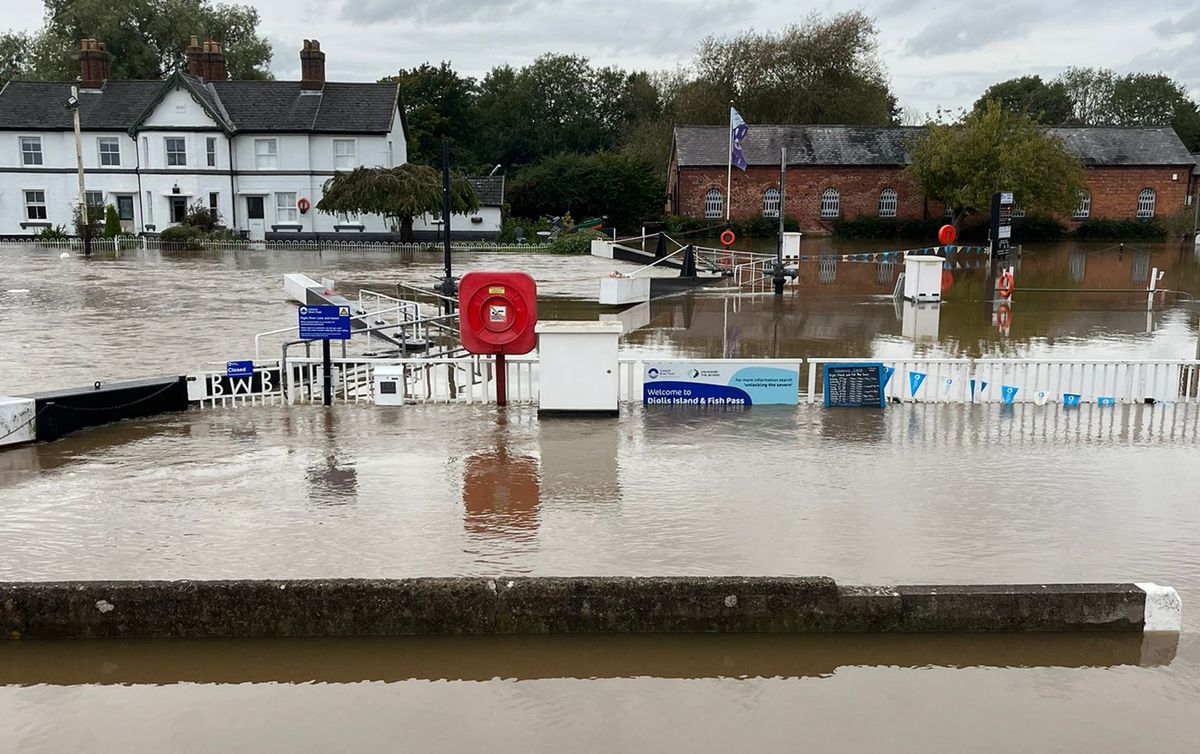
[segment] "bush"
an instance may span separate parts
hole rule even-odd
[[[1156,219],[1130,220],[1102,219],[1082,221],[1075,229],[1074,234],[1079,239],[1159,240],[1163,240],[1167,234],[1165,227]]]
[[[185,224],[165,228],[160,235],[160,239],[176,250],[200,250],[204,248],[202,241],[206,235],[198,228]]]
[[[181,223],[198,229],[205,233],[211,233],[220,223],[220,217],[217,209],[211,209],[200,200],[189,207],[187,213]]]
[[[517,228],[522,230],[525,240],[530,243],[538,242],[537,231],[551,231],[550,223],[544,219],[536,219],[509,217],[506,212],[498,238],[500,243],[517,243]]]
[[[58,226],[48,227],[41,229],[33,237],[44,240],[62,240],[70,238],[66,230],[65,226],[59,225]]]
[[[574,255],[585,255],[590,253],[592,240],[609,237],[596,231],[590,230],[581,230],[571,233],[566,233],[546,246],[546,250],[551,254]]]
[[[778,219],[762,217],[741,221],[733,221],[727,224],[720,219],[706,219],[669,215],[663,219],[666,234],[674,236],[689,235],[704,232],[706,236],[715,237],[727,226],[740,238],[775,238],[778,233]],[[794,218],[785,216],[784,223],[785,232],[794,232],[799,230],[799,222]]]
[[[105,208],[102,204],[89,204],[87,206],[87,222],[85,228],[81,211],[81,205],[75,204],[73,210],[73,223],[77,237],[96,239],[102,235],[104,222]]]
[[[114,238],[122,234],[122,230],[120,220],[116,207],[108,204],[105,208],[103,232],[104,238],[109,239]]]
[[[1051,241],[1060,240],[1066,235],[1067,229],[1063,224],[1054,218],[1036,215],[1032,215],[1019,219],[1014,222],[1014,235],[1017,243]]]

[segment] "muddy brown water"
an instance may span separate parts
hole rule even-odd
[[[206,642],[17,642],[0,645],[0,751],[692,751],[831,749],[846,751],[1191,751],[1200,734],[1200,417],[1196,406],[1018,407],[930,405],[845,413],[806,406],[732,411],[628,409],[619,421],[540,421],[532,410],[450,406],[231,409],[166,416],[85,431],[55,443],[0,452],[0,580],[547,574],[821,574],[846,583],[1152,581],[1177,586],[1184,599],[1184,634],[1166,647],[1114,636],[612,637]],[[5,283],[0,288],[0,394],[190,369],[247,352],[256,332],[292,324],[295,309],[282,296],[281,273],[299,270],[385,291],[398,280],[431,282],[441,260],[355,253],[235,253],[58,260],[56,253],[3,249]],[[839,262],[834,282],[806,278],[780,303],[768,296],[704,294],[653,304],[648,324],[625,339],[638,352],[719,356],[952,354],[1186,357],[1195,352],[1196,310],[1177,295],[1147,316],[1144,295],[1031,294],[1017,298],[1010,334],[997,331],[978,268],[956,269],[935,340],[908,340],[878,265]],[[1064,245],[1025,254],[1021,280],[1049,287],[1133,287],[1144,263],[1168,270],[1162,285],[1199,294],[1191,249],[1154,248],[1142,262],[1099,245],[1083,249]],[[613,263],[529,255],[463,255],[461,267],[524,267],[541,280],[545,315],[591,318],[599,308],[582,300]]]

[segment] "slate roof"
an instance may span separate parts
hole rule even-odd
[[[504,175],[496,176],[467,177],[474,186],[481,206],[501,206],[504,202]]]
[[[1196,153],[1192,155],[1196,165],[1193,171],[1195,175],[1200,175],[1200,153]]]
[[[161,80],[108,80],[99,91],[80,91],[81,127],[91,131],[130,131],[174,85],[184,85],[222,126],[233,132],[388,133],[401,102],[396,84],[326,82],[321,94],[302,94],[299,82],[271,81],[231,81],[206,83],[180,72]],[[65,105],[73,82],[34,82],[10,81],[0,92],[0,130],[72,130],[72,115]]]
[[[925,130],[920,127],[865,127],[855,126],[751,125],[741,145],[750,165],[779,165],[781,146],[788,146],[788,165],[901,166],[910,163],[909,147]],[[1171,127],[1057,127],[1048,129],[1085,165],[1189,165],[1194,160]],[[724,166],[727,162],[729,133],[725,126],[703,126],[681,125],[674,128],[674,146],[679,167]]]

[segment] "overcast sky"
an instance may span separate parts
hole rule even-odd
[[[478,76],[498,63],[523,64],[545,51],[580,53],[595,62],[631,68],[672,69],[687,62],[700,38],[748,29],[774,29],[802,21],[810,11],[828,13],[861,8],[877,19],[881,53],[902,106],[925,114],[939,107],[969,106],[990,83],[1033,72],[1050,78],[1069,66],[1107,66],[1119,71],[1162,71],[1181,81],[1200,98],[1200,0],[962,0],[956,3],[915,0],[792,2],[773,0],[526,0],[254,0],[262,15],[261,29],[274,44],[273,72],[280,79],[298,79],[301,39],[317,37],[326,51],[329,80],[368,80],[427,61],[450,60],[457,70]],[[0,0],[9,24],[35,27],[40,23],[32,3]]]

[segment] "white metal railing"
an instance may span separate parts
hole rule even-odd
[[[332,358],[331,387],[335,402],[363,403],[375,401],[374,369],[380,365],[404,367],[402,399],[407,403],[493,403],[496,399],[496,368],[492,356],[469,356],[454,358]],[[322,358],[307,357],[289,357],[286,370],[280,372],[280,361],[255,362],[255,378],[229,378],[223,367],[205,369],[189,377],[189,400],[205,408],[247,405],[272,405],[322,402],[324,373]],[[537,360],[523,357],[506,358],[507,402],[514,404],[536,403],[539,394]]]
[[[623,402],[641,402],[646,361],[684,361],[697,364],[795,367],[801,375],[798,399],[813,404],[823,399],[823,379],[825,366],[854,363],[881,363],[888,372],[884,393],[889,401],[921,404],[956,403],[1065,404],[1069,395],[1082,404],[1134,404],[1148,401],[1172,403],[1200,403],[1200,360],[1105,360],[894,358],[695,359],[645,356],[618,358],[619,399]],[[404,358],[345,357],[332,359],[334,399],[340,402],[369,402],[374,400],[374,370],[378,365],[404,366],[404,401],[408,403],[494,403],[496,379],[493,356],[464,356],[460,357]],[[279,361],[257,361],[255,378],[228,378],[223,369],[204,369],[189,379],[189,399],[205,406],[320,402],[323,382],[322,359],[306,356],[287,359],[287,368],[281,372]],[[508,398],[512,404],[536,404],[540,394],[540,371],[536,356],[507,358]]]

